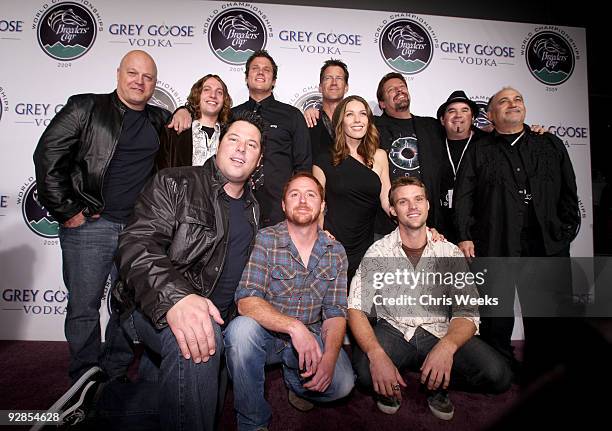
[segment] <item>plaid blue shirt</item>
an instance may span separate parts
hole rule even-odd
[[[244,270],[235,295],[236,302],[245,297],[256,296],[264,299],[276,308],[281,314],[298,319],[315,331],[319,328],[322,321],[330,318],[347,316],[347,272],[348,262],[344,248],[338,241],[332,240],[320,229],[306,268],[304,267],[298,251],[287,230],[287,223],[284,221],[259,231],[249,261]]]

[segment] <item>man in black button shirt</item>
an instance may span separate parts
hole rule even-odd
[[[272,226],[284,220],[284,214],[281,206],[283,185],[291,178],[294,173],[312,170],[311,144],[308,129],[302,114],[298,109],[290,105],[278,101],[274,98],[273,91],[277,77],[278,67],[268,52],[264,50],[258,50],[247,60],[245,73],[249,96],[248,101],[232,109],[234,113],[246,110],[256,112],[266,121],[266,145],[261,168],[254,174],[255,194],[261,206],[262,219],[260,223],[262,227]]]
[[[496,130],[484,137],[466,151],[454,190],[455,219],[459,237],[458,245],[466,257],[568,257],[570,243],[576,236],[580,222],[576,182],[571,160],[562,141],[550,133],[537,134],[524,124],[526,109],[522,95],[515,89],[507,87],[494,94],[488,104],[488,116]],[[569,262],[549,259],[538,260],[536,269],[530,259],[521,259],[519,266],[511,266],[506,258],[505,272],[490,274],[487,280],[489,287],[504,295],[506,310],[501,317],[482,322],[481,333],[493,346],[512,359],[510,340],[513,326],[512,307],[516,282],[522,306],[523,315],[540,316],[542,307],[556,300],[564,301],[570,298],[570,284]],[[561,330],[560,320],[524,319],[526,342],[529,347],[530,328],[535,328],[541,335],[544,324],[557,325],[557,329],[545,328],[548,340]],[[534,300],[533,295],[543,294],[550,289],[550,301]],[[543,352],[542,358],[551,352]]]
[[[84,94],[72,96],[42,134],[34,155],[39,200],[60,224],[59,237],[62,251],[64,282],[69,293],[65,327],[65,333],[70,349],[69,375],[73,382],[85,383],[79,378],[99,364],[110,377],[117,377],[126,372],[132,357],[130,344],[118,329],[118,321],[112,316],[107,328],[105,354],[101,356],[101,334],[99,309],[107,277],[116,278],[113,262],[117,247],[118,236],[131,215],[135,200],[153,171],[154,159],[159,147],[159,135],[169,115],[167,111],[147,104],[153,94],[157,80],[157,70],[154,60],[144,51],[134,50],[124,56],[117,70],[117,89],[109,94]]]
[[[231,109],[234,114],[245,110],[258,113],[266,123],[266,146],[262,163],[252,177],[256,197],[261,206],[261,227],[267,227],[278,223],[285,218],[281,207],[282,195],[282,187],[294,173],[312,170],[311,141],[304,117],[298,109],[292,106],[278,101],[274,98],[273,91],[277,79],[278,67],[269,53],[265,50],[258,50],[250,56],[246,63],[245,79],[249,94],[249,101]],[[186,108],[181,108],[174,114],[171,125],[179,131],[190,126],[191,118]]]

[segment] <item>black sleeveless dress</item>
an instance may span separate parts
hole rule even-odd
[[[326,178],[326,184],[325,188],[327,211],[324,221],[324,228],[333,234],[344,247],[349,261],[348,275],[349,284],[369,246],[373,243],[375,215],[380,204],[381,181],[376,172],[354,158],[350,156],[335,167],[331,165],[331,154],[325,153],[318,157],[315,163],[324,173]]]

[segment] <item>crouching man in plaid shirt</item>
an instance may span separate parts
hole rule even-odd
[[[305,412],[313,407],[311,401],[320,402],[332,401],[348,396],[354,385],[354,377],[349,358],[341,347],[346,328],[347,286],[347,259],[342,244],[328,237],[318,226],[318,219],[324,208],[324,189],[310,173],[303,172],[295,175],[284,187],[282,205],[286,220],[276,225],[260,230],[257,235],[255,245],[235,295],[240,316],[234,319],[225,331],[224,338],[229,372],[233,380],[234,400],[239,431],[266,430],[271,417],[271,408],[264,398],[265,364],[281,363],[291,405]]]

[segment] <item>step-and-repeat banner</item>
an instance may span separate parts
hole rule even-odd
[[[340,58],[350,66],[349,94],[358,94],[367,99],[378,114],[375,92],[380,77],[393,70],[405,75],[411,95],[411,111],[417,115],[432,116],[453,90],[462,89],[483,108],[490,95],[504,86],[513,86],[525,95],[528,124],[543,124],[566,144],[576,172],[583,226],[572,246],[572,256],[592,256],[592,216],[586,47],[585,30],[580,28],[421,15],[408,12],[385,12],[234,2],[187,1],[41,0],[3,0],[0,15],[0,244],[0,339],[63,340],[63,322],[66,309],[66,291],[63,285],[57,223],[37,201],[32,153],[42,132],[70,95],[84,92],[105,93],[115,89],[117,64],[126,51],[143,48],[155,58],[159,73],[153,102],[170,110],[184,103],[193,82],[207,73],[217,73],[226,81],[236,105],[248,98],[244,74],[246,58],[257,49],[266,48],[280,65],[274,97],[302,109],[319,104],[318,81],[321,64],[329,58]]]

